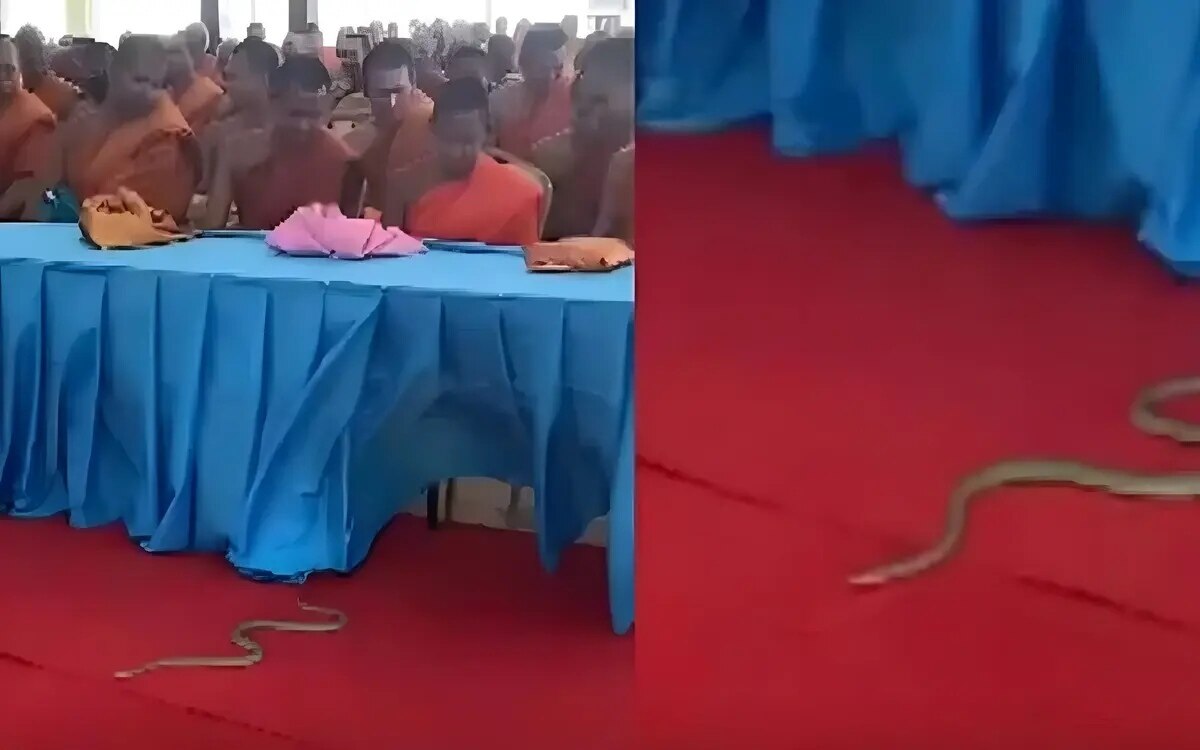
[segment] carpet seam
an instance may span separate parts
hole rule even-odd
[[[325,746],[314,744],[307,740],[275,730],[263,727],[202,708],[184,703],[180,703],[134,689],[118,687],[117,691],[145,702],[167,707],[190,715],[236,728],[243,731],[267,735],[300,748],[311,750],[329,750]],[[41,671],[78,682],[92,683],[97,681],[70,671],[56,669],[5,650],[0,650],[0,661],[8,662],[24,668]]]
[[[1118,617],[1176,633],[1197,634],[1197,627],[1186,620],[1170,617],[1148,609],[1115,599],[1084,586],[1066,584],[1037,576],[1019,573],[1003,566],[985,561],[966,561],[961,563],[1014,582],[1039,594],[1069,600],[1081,605],[1103,610]],[[647,470],[677,482],[709,491],[720,496],[760,510],[785,510],[782,505],[768,499],[722,485],[715,482],[665,465],[639,454],[636,459],[637,468]],[[801,510],[795,513],[795,517],[886,544],[909,543],[914,541],[902,535],[891,534],[869,526],[844,522],[830,517]]]

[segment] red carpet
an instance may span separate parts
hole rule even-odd
[[[639,571],[637,686],[646,748],[1013,748],[1017,747],[1178,748],[1200,744],[1200,717],[1189,706],[1200,683],[1200,601],[1192,578],[1200,569],[1200,506],[1128,503],[1066,490],[1016,490],[989,497],[973,520],[967,549],[953,565],[920,579],[872,593],[853,592],[842,583],[845,574],[915,549],[939,532],[947,493],[961,475],[995,459],[1021,455],[1062,455],[1139,468],[1200,468],[1200,453],[1140,435],[1128,424],[1128,405],[1137,388],[1155,379],[1200,370],[1200,289],[1175,285],[1126,228],[1064,223],[1006,223],[959,227],[942,217],[929,197],[903,184],[895,158],[885,152],[826,160],[777,160],[757,132],[705,137],[641,137],[638,152],[638,333]]]
[[[241,578],[217,555],[151,556],[135,548],[119,529],[75,531],[60,520],[40,522],[0,521],[0,602],[0,683],[5,686],[0,746],[16,750],[151,747],[191,748],[426,748],[474,750],[481,747],[561,747],[607,749],[631,746],[633,640],[610,634],[603,550],[573,548],[556,575],[545,574],[538,565],[533,540],[525,534],[452,526],[428,533],[421,520],[403,517],[384,533],[363,569],[348,577],[318,576],[302,587],[254,583]],[[126,682],[115,682],[110,673],[165,655],[234,653],[227,636],[240,619],[302,617],[294,604],[299,593],[311,602],[343,609],[351,621],[337,634],[262,633],[265,661],[246,671],[164,670]]]

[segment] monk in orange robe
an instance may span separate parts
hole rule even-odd
[[[571,120],[571,79],[564,69],[563,50],[567,38],[561,28],[551,25],[530,30],[520,48],[518,61],[523,78],[521,82],[501,87],[492,94],[490,105],[493,132],[497,147],[527,161],[531,157],[533,145],[540,140],[553,135],[568,127]]]
[[[392,202],[384,217],[385,225],[398,225],[414,236],[451,240],[479,241],[499,245],[523,245],[538,242],[540,213],[544,198],[542,187],[520,167],[501,163],[484,152],[488,119],[486,90],[481,82],[471,79],[451,80],[443,86],[436,101],[433,124],[436,141],[436,155],[395,174],[388,196]]]
[[[609,38],[596,42],[582,61],[582,68],[573,85],[573,119],[571,128],[537,143],[531,161],[549,177],[554,189],[554,199],[545,231],[548,238],[586,235],[613,236],[632,242],[634,100],[633,39]]]
[[[432,100],[414,85],[414,61],[408,48],[402,41],[389,39],[372,49],[362,64],[364,93],[370,103],[372,113],[371,124],[355,128],[347,137],[347,143],[356,156],[355,173],[360,181],[365,181],[363,204],[368,215],[377,216],[389,203],[387,196],[389,174],[402,170],[433,153],[434,145],[431,123],[434,108]]]
[[[167,44],[167,82],[173,99],[183,116],[197,136],[202,137],[208,126],[215,120],[224,100],[224,91],[212,79],[197,72],[195,61],[188,50],[187,41],[182,35],[177,35]]]
[[[242,228],[272,229],[290,216],[296,209],[314,203],[340,203],[346,215],[353,215],[357,196],[346,189],[346,177],[352,157],[347,147],[327,127],[330,104],[328,90],[331,83],[327,69],[316,57],[295,55],[272,72],[270,80],[271,114],[269,128],[243,131],[219,147],[216,173],[210,188],[205,225],[210,228],[223,228],[227,223],[231,205],[236,202]]]
[[[64,182],[80,201],[100,194],[114,194],[120,186],[136,192],[151,206],[168,212],[181,225],[186,221],[189,205],[200,176],[201,163],[197,139],[166,90],[167,53],[158,37],[136,35],[128,37],[114,55],[109,70],[107,96],[96,110],[81,113],[60,129],[60,149],[47,182],[50,186]]]
[[[22,87],[18,50],[12,39],[6,36],[0,36],[0,220],[9,220],[31,216],[35,197],[40,195],[39,185],[35,178],[42,170],[51,153],[56,123],[53,113],[39,98]]]
[[[82,97],[80,90],[51,71],[44,43],[39,31],[30,26],[25,26],[19,30],[14,40],[16,44],[24,87],[38,97],[54,114],[58,121],[65,121],[70,115],[72,110]]]
[[[269,79],[279,64],[278,52],[266,42],[256,37],[250,37],[235,47],[224,69],[227,108],[221,117],[207,128],[201,140],[205,166],[201,192],[207,193],[207,185],[215,173],[218,153],[222,145],[248,131],[267,130],[270,126]]]

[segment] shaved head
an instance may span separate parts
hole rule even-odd
[[[163,42],[159,37],[144,35],[134,35],[123,41],[114,55],[109,70],[109,87],[105,105],[111,104],[122,117],[132,118],[144,115],[151,111],[164,90],[167,72],[167,52]]]
[[[44,39],[38,29],[27,24],[19,29],[14,39],[20,59],[23,74],[27,77],[45,72],[48,68],[48,59]]]
[[[153,66],[165,67],[166,61],[166,47],[161,38],[150,35],[131,35],[122,41],[112,59],[112,68],[126,70],[146,64]]]
[[[186,27],[183,33],[184,40],[189,52],[194,60],[198,60],[206,53],[209,46],[209,32],[207,27],[202,23],[193,23]]]
[[[165,43],[167,74],[167,82],[175,89],[177,95],[194,81],[196,73],[196,60],[191,54],[186,36],[181,33],[167,39]]]

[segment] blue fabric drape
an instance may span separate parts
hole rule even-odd
[[[76,527],[121,521],[148,551],[203,550],[222,551],[235,566],[252,575],[298,580],[315,570],[350,570],[363,560],[375,536],[400,506],[431,482],[458,476],[488,476],[535,489],[539,552],[549,569],[594,517],[610,514],[610,596],[615,629],[624,632],[633,619],[632,350],[632,269],[596,276],[529,275],[519,254],[431,252],[419,257],[354,262],[278,257],[256,238],[203,239],[171,247],[120,253],[85,248],[74,225],[8,225],[0,227],[0,507],[25,518],[65,513]]]
[[[934,191],[947,214],[962,219],[1028,215],[1063,215],[1128,219],[1140,225],[1142,239],[1182,273],[1200,276],[1200,231],[1195,173],[1200,163],[1200,0],[731,0],[710,3],[650,0],[639,3],[639,120],[646,126],[677,129],[718,128],[752,117],[769,116],[775,145],[782,153],[800,156],[854,149],[870,139],[896,137],[902,149],[905,174],[912,183]]]

